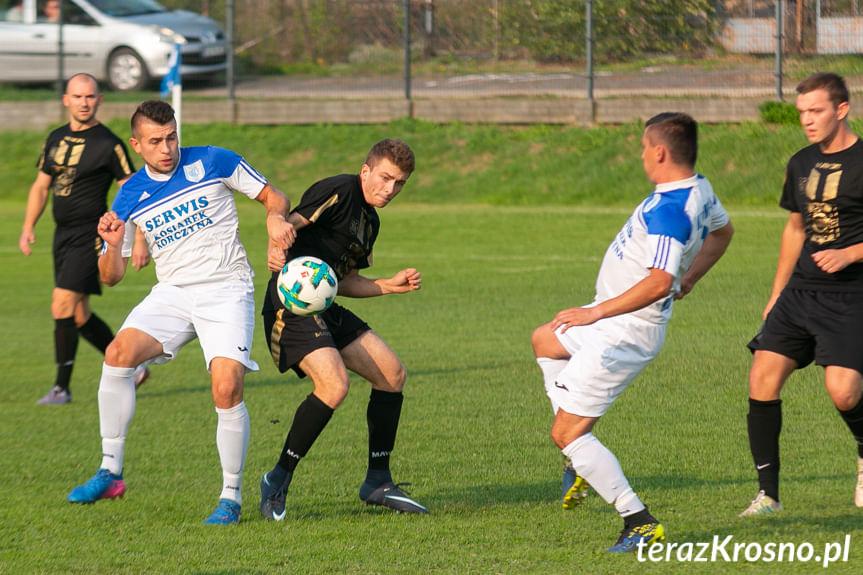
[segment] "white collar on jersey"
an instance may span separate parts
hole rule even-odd
[[[152,179],[156,181],[168,181],[174,174],[182,163],[182,149],[180,148],[178,161],[175,167],[170,173],[164,174],[152,171],[146,163],[144,167],[147,175]]]

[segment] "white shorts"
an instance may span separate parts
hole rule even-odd
[[[571,327],[564,332],[556,331],[558,339],[571,356],[566,366],[559,374],[555,382],[546,384],[546,392],[553,405],[557,405],[566,412],[585,417],[601,417],[614,401],[641,371],[654,359],[661,349],[665,338],[666,324],[659,325],[625,315],[603,319],[591,325]]]
[[[232,280],[215,284],[180,287],[160,283],[155,285],[145,299],[130,312],[120,329],[133,328],[144,332],[156,339],[163,346],[163,354],[154,359],[154,363],[166,363],[175,357],[180,348],[197,337],[203,350],[208,371],[212,358],[223,357],[236,360],[245,366],[247,372],[259,370],[258,365],[250,358],[254,329],[255,306],[254,299],[254,286],[251,280]]]

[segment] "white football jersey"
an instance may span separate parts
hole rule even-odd
[[[179,165],[170,175],[151,172],[146,166],[137,172],[122,186],[111,207],[126,224],[122,256],[130,258],[136,226],[142,230],[149,248],[159,282],[179,286],[210,283],[234,279],[250,279],[254,274],[239,236],[239,225],[233,191],[255,199],[267,183],[266,179],[234,152],[216,147],[190,147],[181,149]]]
[[[666,322],[671,315],[673,296],[679,289],[681,279],[691,265],[707,234],[729,223],[728,215],[714,193],[708,180],[702,176],[696,175],[687,179],[657,185],[653,193],[638,206],[611,243],[605,254],[596,282],[596,303],[618,296],[649,275],[649,268],[662,269],[673,276],[672,294],[630,315],[655,323]]]

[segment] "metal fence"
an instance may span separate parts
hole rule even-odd
[[[858,0],[678,0],[423,0],[163,0],[165,5],[189,8],[230,23],[225,10],[233,10],[234,64],[228,87],[230,97],[387,99],[470,98],[494,96],[565,97],[598,99],[626,96],[674,96],[781,97],[806,73],[805,61],[813,55],[863,54],[863,11]],[[853,89],[863,78],[847,77]]]

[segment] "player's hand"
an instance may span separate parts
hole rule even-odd
[[[35,241],[35,234],[33,231],[27,232],[22,231],[21,235],[19,239],[19,248],[24,255],[28,257],[31,253],[31,249],[30,247]]]
[[[816,265],[823,271],[831,274],[840,271],[855,261],[845,249],[829,249],[816,252],[811,256]]]
[[[600,312],[597,305],[591,307],[579,307],[566,309],[559,312],[554,318],[551,323],[551,328],[553,332],[562,327],[561,334],[571,327],[576,326],[590,325],[601,318]]]
[[[136,241],[133,247],[132,258],[132,264],[136,271],[139,271],[148,265],[150,261],[150,253],[146,245],[142,245]]]
[[[268,243],[267,260],[268,270],[276,272],[281,271],[287,261],[286,258],[286,251],[271,241]]]
[[[400,271],[390,278],[390,293],[404,293],[421,289],[422,280],[420,271],[414,268],[408,268]]]
[[[117,248],[122,246],[125,230],[125,222],[118,218],[117,214],[113,211],[108,211],[100,219],[97,228],[98,233],[106,243],[110,246]]]
[[[296,230],[292,224],[285,220],[284,216],[278,215],[269,215],[266,221],[268,234],[271,244],[283,250],[289,249],[293,244],[296,238]]]
[[[685,277],[680,281],[680,286],[678,292],[674,296],[674,300],[679,300],[686,296],[691,291],[695,283]]]

